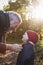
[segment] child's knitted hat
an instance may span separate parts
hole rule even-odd
[[[27,35],[25,36],[28,36],[29,41],[33,42],[34,43],[38,42],[38,35],[35,31],[30,30],[26,31]]]

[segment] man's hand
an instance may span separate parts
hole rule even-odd
[[[14,51],[18,52],[22,50],[22,45],[18,44],[12,44],[11,49]]]

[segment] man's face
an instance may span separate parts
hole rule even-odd
[[[21,17],[18,13],[14,12],[8,12],[9,16],[10,24],[10,30],[15,31],[16,31],[19,26],[20,25],[22,21]]]
[[[12,31],[16,31],[19,26],[19,23],[18,22],[14,23],[12,22],[11,26],[10,24],[10,28]]]

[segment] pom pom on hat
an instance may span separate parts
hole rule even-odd
[[[35,31],[29,30],[27,32],[26,30],[29,40],[30,41],[34,43],[37,43],[38,41],[38,35]]]

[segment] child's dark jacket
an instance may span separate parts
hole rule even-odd
[[[18,56],[16,65],[34,65],[34,54],[33,45],[29,43],[25,44],[24,43],[22,51],[20,52]]]

